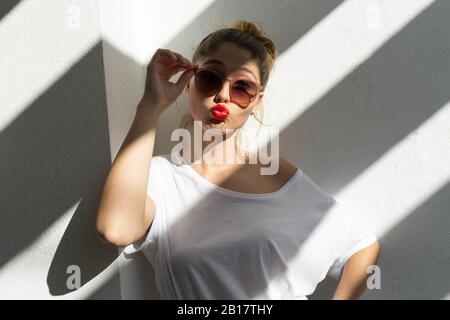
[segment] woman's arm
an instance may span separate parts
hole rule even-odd
[[[147,103],[142,99],[137,108],[136,114],[132,125],[116,157],[108,174],[102,193],[97,213],[96,225],[98,237],[106,243],[117,246],[124,246],[137,240],[145,233],[154,216],[154,209],[147,204],[146,193],[150,166],[153,154],[157,124],[161,113],[156,107]]]
[[[132,125],[109,171],[102,193],[97,212],[96,226],[98,235],[104,242],[117,246],[125,246],[141,238],[151,224],[155,214],[155,208],[151,198],[147,194],[149,172],[153,154],[157,125],[162,112],[168,108],[182,92],[188,81],[194,74],[193,70],[195,66],[179,54],[166,49],[158,49],[147,66],[146,82],[143,96],[136,110],[136,114]],[[184,71],[175,84],[168,80],[180,71]]]
[[[366,271],[369,267],[377,263],[379,256],[379,243],[377,240],[375,243],[357,252],[349,258],[345,264],[341,279],[332,300],[358,299],[366,289],[366,282],[370,274]]]

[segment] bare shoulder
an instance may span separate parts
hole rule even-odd
[[[279,158],[279,167],[278,172],[274,177],[279,185],[283,185],[289,181],[296,173],[298,169],[297,168],[297,167],[284,158],[280,157]]]
[[[275,174],[267,175],[261,174],[261,169],[268,166],[260,163],[256,164],[250,164],[244,167],[248,170],[241,170],[239,175],[232,175],[232,177],[237,178],[233,181],[235,185],[240,185],[240,192],[255,193],[266,193],[273,192],[280,189],[282,187],[293,178],[297,171],[298,168],[285,159],[280,157],[278,160],[278,169]],[[242,187],[246,185],[246,189]],[[234,189],[231,186],[230,189]]]
[[[281,175],[284,176],[291,177],[297,172],[298,168],[287,160],[287,159],[280,157],[279,160],[279,170]]]

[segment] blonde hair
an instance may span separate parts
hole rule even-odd
[[[258,64],[261,82],[261,85],[265,88],[268,82],[270,74],[274,68],[274,63],[278,54],[275,43],[265,33],[264,29],[260,23],[243,20],[237,20],[228,27],[221,28],[207,35],[198,45],[193,55],[192,61],[195,65],[200,58],[208,56],[216,50],[222,43],[227,42],[233,43],[238,47],[249,51]],[[264,111],[261,101],[261,105],[255,109],[254,117],[259,123],[258,134],[264,121]],[[180,123],[180,128],[192,128],[194,119],[189,112],[182,119]],[[241,130],[236,130],[238,143],[242,141],[242,135]]]

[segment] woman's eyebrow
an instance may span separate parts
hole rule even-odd
[[[226,66],[225,65],[222,61],[215,59],[209,59],[204,63],[205,65],[208,64],[212,63],[214,64],[218,64],[222,66]],[[252,74],[255,78],[256,80],[256,77],[254,73],[248,68],[244,67],[242,67],[237,70],[242,70]]]

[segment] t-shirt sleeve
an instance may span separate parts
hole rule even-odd
[[[328,276],[335,279],[339,279],[341,273],[346,262],[352,255],[374,243],[378,239],[369,225],[369,221],[360,214],[349,208],[341,203],[337,203],[341,207],[341,212],[346,222],[346,229],[344,235],[338,245],[334,262],[328,272]]]
[[[124,254],[130,254],[135,253],[156,242],[160,234],[161,226],[161,214],[163,213],[164,201],[161,191],[164,181],[164,176],[168,171],[167,167],[168,165],[167,160],[161,156],[154,156],[151,162],[147,187],[147,195],[150,196],[155,204],[156,211],[152,222],[150,226],[143,236],[132,244],[130,244],[124,248]]]

